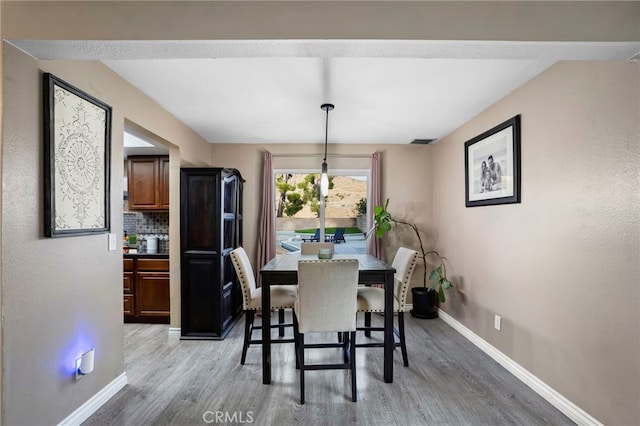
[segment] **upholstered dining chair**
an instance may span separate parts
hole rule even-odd
[[[298,264],[298,297],[294,307],[294,331],[300,371],[300,403],[305,404],[305,370],[324,370],[347,369],[351,370],[352,401],[357,402],[356,383],[356,356],[355,352],[356,336],[356,315],[358,276],[358,261],[354,259],[341,259],[337,260],[300,260]],[[342,348],[342,363],[306,364],[304,356],[306,348]],[[322,332],[339,332],[344,336],[341,343],[319,343],[311,344],[305,343],[305,334]]]
[[[406,300],[411,278],[417,262],[418,252],[404,247],[400,247],[395,255],[392,265],[396,270],[394,284],[394,312],[397,313],[398,321],[398,328],[394,328],[394,335],[398,337],[399,341],[394,343],[394,347],[401,347],[404,367],[409,367],[406,346],[404,320],[404,312],[408,309]],[[364,312],[366,316],[372,313],[384,313],[384,288],[361,286],[358,289],[358,312]],[[384,327],[377,327],[365,326],[357,329],[368,333],[371,331],[384,331]],[[384,347],[384,343],[365,343],[357,345],[359,347]]]
[[[261,310],[262,297],[262,288],[257,288],[255,278],[251,264],[244,248],[238,247],[231,252],[231,257],[242,291],[243,299],[243,309],[246,316],[245,321],[244,340],[241,361],[241,365],[244,365],[246,358],[247,350],[251,344],[262,344],[262,338],[258,339],[252,339],[253,330],[261,330],[262,326],[254,326],[255,312]],[[297,287],[290,285],[284,285],[280,286],[270,286],[270,304],[272,310],[279,310],[280,318],[284,318],[284,309],[292,309],[297,297]],[[278,328],[282,330],[285,327],[292,327],[294,323],[283,323],[281,320],[278,324],[271,324],[271,328]],[[294,343],[295,339],[272,339],[271,343]],[[262,315],[270,315],[270,312],[263,312]]]
[[[320,249],[330,249],[334,252],[335,247],[334,243],[328,242],[301,242],[301,255],[317,255]]]

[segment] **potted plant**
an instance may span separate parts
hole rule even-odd
[[[388,209],[389,199],[387,199],[384,206],[374,206],[374,228],[376,237],[381,238],[384,234],[392,229],[392,224],[399,225],[399,224],[408,226],[412,228],[418,240],[423,267],[423,287],[412,287],[413,306],[412,315],[419,318],[436,318],[438,314],[436,307],[436,294],[442,304],[446,301],[445,290],[452,286],[451,282],[447,279],[446,270],[443,257],[436,250],[425,251],[419,230],[415,224],[409,223],[395,218],[389,213]],[[427,277],[427,258],[430,254],[438,258],[438,263]],[[427,284],[428,280],[432,282],[429,286]]]

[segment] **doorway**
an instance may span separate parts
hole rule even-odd
[[[125,322],[170,323],[169,210],[169,192],[170,148],[152,135],[127,120],[125,124],[124,140],[123,206],[123,317]]]

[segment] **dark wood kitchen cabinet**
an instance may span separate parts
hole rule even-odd
[[[123,259],[124,274],[123,277],[124,305],[124,310],[125,322],[127,322],[126,320],[134,315],[134,259]]]
[[[223,339],[233,326],[241,310],[241,292],[230,257],[230,251],[242,244],[242,198],[243,178],[236,169],[211,168],[182,168],[181,173],[181,298],[181,339]]]
[[[127,158],[128,188],[128,198],[129,210],[169,210],[169,156],[130,156]]]
[[[123,289],[124,293],[124,322],[153,323],[169,323],[170,315],[170,296],[169,259],[134,257],[123,259],[124,267]]]

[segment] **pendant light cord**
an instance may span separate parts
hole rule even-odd
[[[334,109],[334,105],[332,104],[326,103],[328,104],[322,104],[320,108],[326,111],[325,132],[325,152],[324,156],[323,163],[326,163],[327,152],[328,138],[328,115],[330,110]]]
[[[326,162],[327,153],[328,133],[328,119],[329,109],[328,107],[324,110],[326,110],[326,117],[325,136],[325,150],[323,162],[324,161]]]

